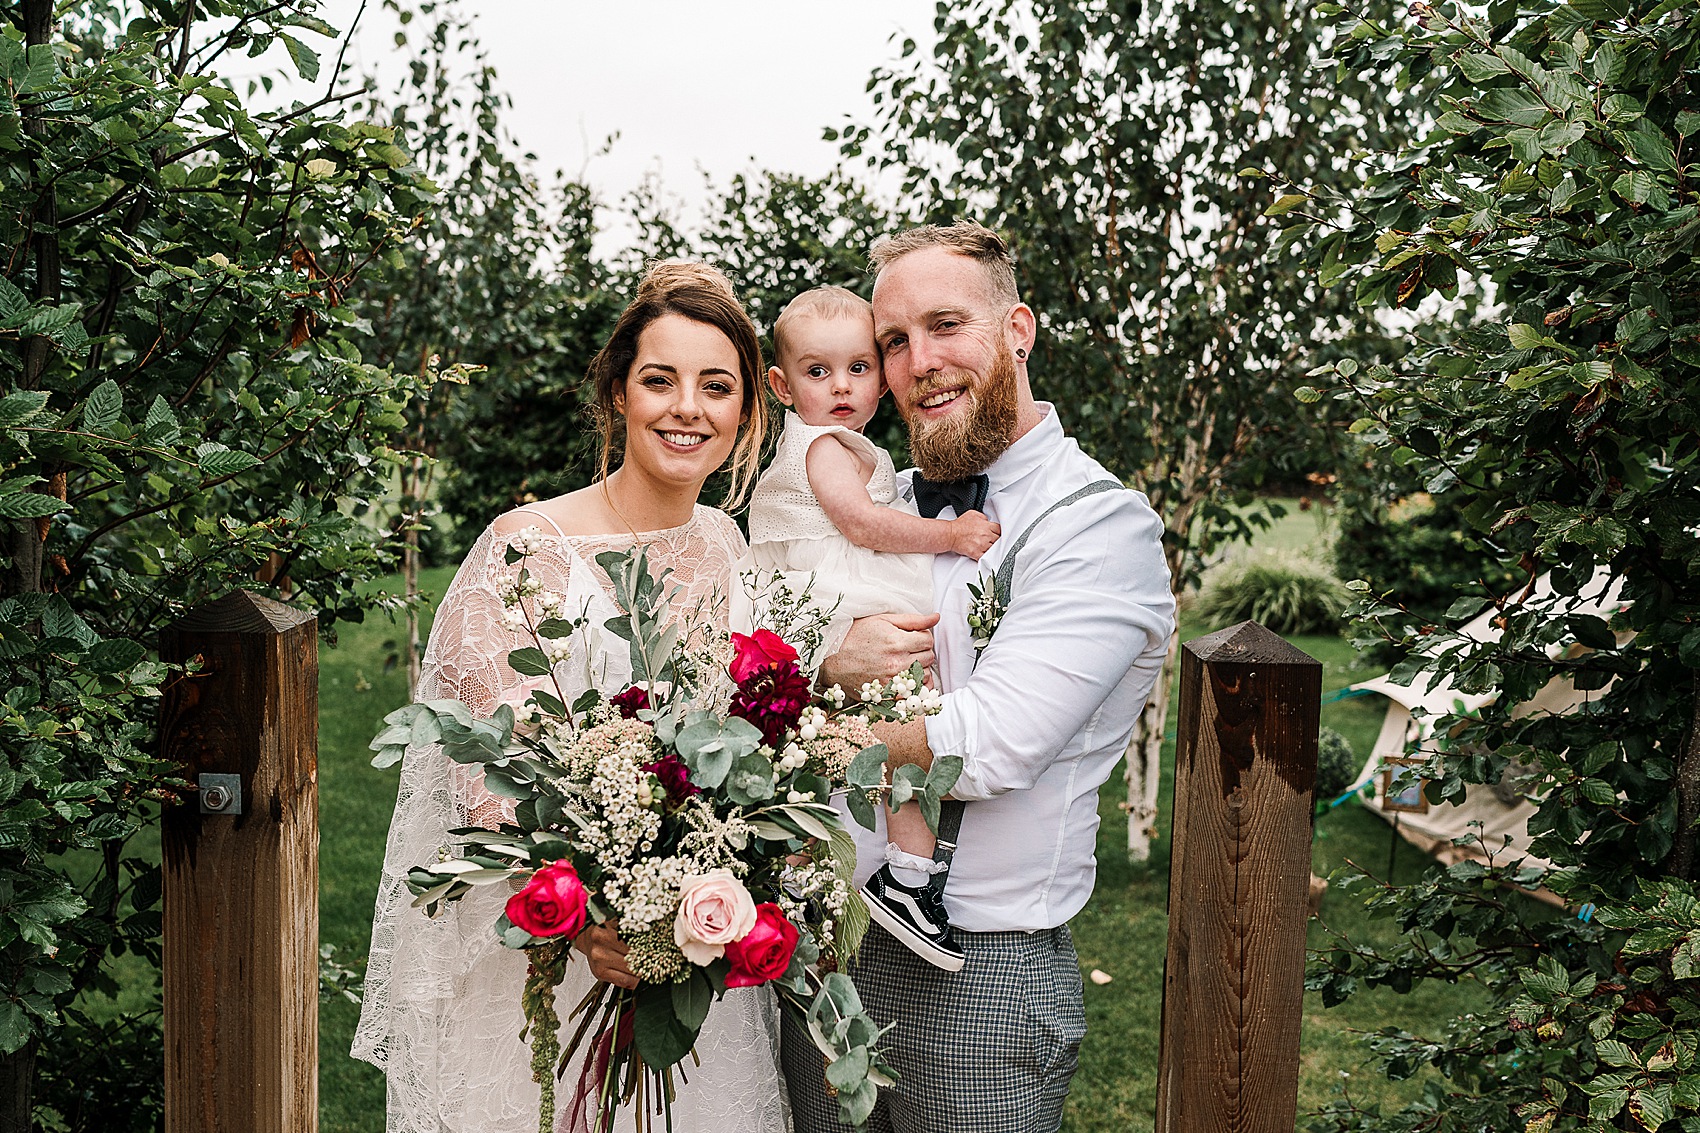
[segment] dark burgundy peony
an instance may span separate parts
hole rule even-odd
[[[729,714],[746,720],[762,731],[764,743],[776,749],[782,744],[786,730],[795,726],[810,698],[810,685],[794,661],[760,670],[741,683],[729,709]]]
[[[622,692],[610,698],[610,702],[625,719],[635,719],[638,711],[650,707],[649,697],[646,689],[633,685]]]
[[[701,793],[699,788],[689,782],[687,766],[675,755],[669,754],[656,761],[643,765],[643,770],[655,775],[666,792],[666,804],[669,809],[676,808],[691,796]]]

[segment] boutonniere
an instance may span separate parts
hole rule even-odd
[[[972,582],[966,583],[972,597],[969,607],[967,621],[971,631],[976,664],[980,655],[989,644],[1006,611],[1006,606],[998,591],[995,575],[988,573],[982,576],[978,584]]]

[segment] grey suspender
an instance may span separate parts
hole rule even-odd
[[[1037,527],[1052,514],[1087,497],[1111,490],[1122,490],[1125,486],[1118,481],[1106,479],[1090,483],[1053,504],[1037,517],[1020,535],[1002,560],[994,577],[994,586],[1000,604],[1007,609],[1011,599],[1016,559]],[[942,801],[933,860],[946,867],[931,877],[930,886],[941,894],[948,878],[949,866],[955,852],[965,805],[961,800],[947,799]]]

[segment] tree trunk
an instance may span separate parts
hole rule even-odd
[[[425,515],[423,496],[428,489],[427,470],[423,458],[415,455],[404,475],[401,487],[405,524],[402,568],[406,606],[406,624],[402,650],[409,697],[413,695],[420,677],[421,657],[418,608],[420,557],[418,527]],[[415,445],[423,445],[422,434]]]
[[[32,246],[35,259],[34,300],[57,302],[62,294],[56,199],[50,188],[37,199],[31,219],[35,230]],[[4,523],[4,552],[11,561],[4,582],[5,594],[37,593],[42,590],[43,542],[37,521],[30,519],[13,519]],[[50,44],[53,27],[53,0],[25,0],[23,7],[23,27],[27,47]],[[22,343],[23,359],[22,389],[37,389],[51,357],[53,345],[46,337],[34,336]],[[25,97],[20,104],[24,132],[33,138],[45,138],[50,128],[38,110],[39,96]]]
[[[408,695],[412,696],[418,685],[421,665],[417,600],[419,592],[419,574],[420,560],[418,531],[411,523],[405,535],[403,559],[404,590],[406,601],[406,625],[403,645]]]
[[[0,1133],[31,1133],[32,1088],[37,1042],[33,1039],[14,1054],[0,1056]]]
[[[33,1104],[33,1077],[38,1040],[32,1039],[12,1054],[0,1054],[0,1133],[30,1133]],[[6,594],[37,593],[43,591],[44,529],[35,519],[8,520],[3,527],[4,551],[12,561],[3,581]],[[61,296],[61,265],[56,198],[51,186],[37,197],[31,218],[35,234],[32,243],[35,263],[34,300],[57,303]],[[54,0],[24,0],[22,11],[26,48],[51,43],[54,26]],[[34,336],[23,343],[22,389],[37,389],[52,357],[53,345],[46,337]],[[34,139],[46,139],[50,127],[40,112],[40,97],[22,99],[20,105],[24,132]],[[53,470],[38,468],[37,472],[53,478]]]
[[[1676,778],[1678,797],[1677,829],[1671,859],[1670,874],[1678,878],[1693,879],[1696,873],[1696,823],[1700,821],[1700,671],[1696,671],[1691,681],[1690,723]]]
[[[1178,656],[1179,636],[1177,631],[1171,638],[1160,677],[1138,718],[1126,752],[1124,777],[1128,785],[1127,800],[1124,807],[1128,814],[1127,844],[1129,859],[1135,863],[1149,860],[1151,843],[1157,836],[1156,826],[1161,778],[1161,757]]]

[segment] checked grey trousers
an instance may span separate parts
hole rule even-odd
[[[898,1024],[881,1042],[902,1081],[881,1093],[869,1124],[870,1133],[1056,1133],[1085,1028],[1082,986],[1077,957],[1067,925],[1040,932],[956,933],[967,957],[963,971],[953,974],[931,966],[874,924],[869,930],[856,960],[849,969],[868,1012],[880,1026]],[[782,1057],[797,1133],[849,1133],[825,1087],[824,1060],[805,1031],[786,1016],[782,1036]]]

